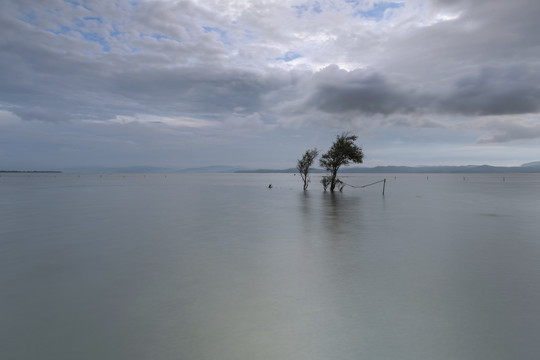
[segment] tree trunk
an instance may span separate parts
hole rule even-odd
[[[330,191],[333,192],[335,188],[336,184],[337,173],[337,169],[333,170],[332,169],[331,182],[330,187]]]

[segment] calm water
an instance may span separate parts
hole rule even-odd
[[[342,194],[323,193],[316,177],[306,193],[302,192],[300,179],[290,174],[185,174],[176,175],[136,174],[0,174],[0,359],[185,359],[189,360],[298,359],[368,359],[417,360],[538,359],[540,348],[540,175],[495,175],[428,175],[354,175],[343,178],[350,184],[361,185],[387,177],[386,193],[383,198],[381,184],[363,189],[346,188]]]

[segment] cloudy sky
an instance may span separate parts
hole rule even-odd
[[[388,1],[366,0],[87,0],[1,0],[0,11],[0,169],[63,169],[75,167],[148,165],[180,168],[221,164],[276,168],[293,167],[306,148],[327,149],[337,134],[347,130],[357,134],[365,153],[364,166],[466,164],[516,165],[540,159],[540,0],[420,0]]]

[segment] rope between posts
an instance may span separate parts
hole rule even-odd
[[[386,179],[382,179],[384,180],[377,181],[369,184],[358,186],[351,185],[346,183],[342,181],[343,184],[354,188],[364,188],[373,185],[383,182],[385,182]]]

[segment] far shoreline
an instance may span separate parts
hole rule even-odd
[[[62,171],[50,170],[8,170],[0,170],[0,173],[62,173]]]

